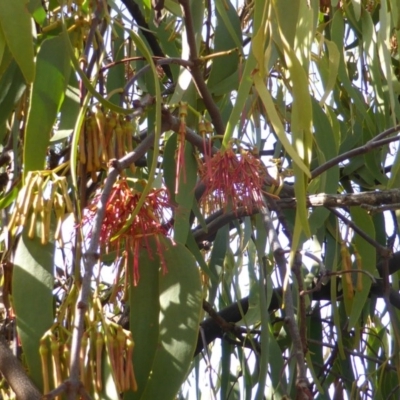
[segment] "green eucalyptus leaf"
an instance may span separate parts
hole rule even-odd
[[[64,98],[66,88],[68,83],[70,70],[70,61],[68,49],[66,47],[65,39],[61,36],[46,39],[41,46],[37,57],[36,72],[32,88],[25,135],[24,156],[24,175],[33,170],[39,170],[44,169],[44,165],[51,132]]]
[[[227,52],[236,48],[236,52],[214,57],[210,73],[207,83],[212,93],[217,94],[214,90],[216,86],[219,86],[218,93],[224,94],[228,92],[230,86],[226,86],[227,91],[221,91],[220,83],[230,76],[236,76],[233,83],[237,88],[238,82],[238,77],[237,73],[239,60],[239,53],[241,50],[241,34],[240,21],[236,11],[231,2],[226,2],[224,5],[222,0],[216,0],[216,20],[217,24],[215,32],[214,53]]]
[[[31,17],[25,3],[25,0],[15,0],[11,1],[0,1],[0,26],[8,46],[15,60],[19,66],[27,83],[32,83],[34,78],[35,70]]]
[[[18,193],[18,188],[16,187],[14,187],[4,196],[0,198],[0,210],[5,208],[9,206],[17,197]]]
[[[351,313],[349,319],[348,330],[351,330],[356,324],[359,321],[361,313],[368,299],[372,282],[371,277],[363,273],[355,274],[359,285],[355,284],[356,291]],[[375,247],[370,245],[360,235],[356,234],[353,242],[361,260],[360,266],[356,264],[357,269],[361,269],[374,276],[376,268],[376,251]],[[367,211],[359,207],[353,207],[351,210],[352,219],[356,225],[360,229],[371,238],[375,240],[375,228],[371,217]]]
[[[193,152],[194,150],[192,145],[188,142],[184,142],[183,157],[184,164],[181,166],[181,170],[176,172],[179,176],[178,189],[175,198],[178,205],[175,210],[174,233],[174,240],[183,244],[186,244],[188,234],[190,227],[190,219],[192,207],[194,200],[194,193],[197,180],[197,163]]]
[[[129,288],[130,325],[130,329],[135,346],[133,353],[133,365],[138,387],[137,392],[127,392],[124,396],[124,400],[134,400],[141,399],[144,390],[153,365],[156,350],[158,345],[159,329],[159,315],[160,311],[159,294],[159,276],[160,260],[154,254],[151,258],[145,249],[140,252],[138,260],[140,268],[140,278],[139,283],[135,286],[131,283]],[[129,255],[128,265],[131,271],[130,273],[131,281],[133,276],[132,271],[134,259]],[[154,253],[155,247],[153,242],[152,251]]]
[[[30,377],[39,389],[43,387],[43,382],[41,364],[39,353],[39,344],[40,340],[46,331],[50,328],[54,321],[53,300],[53,288],[54,278],[53,274],[54,256],[54,243],[49,243],[43,246],[39,237],[32,239],[28,238],[26,229],[24,229],[18,241],[15,254],[14,262],[12,286],[13,300],[13,305],[16,316],[17,327]]]
[[[130,288],[130,327],[135,345],[133,357],[135,373],[138,385],[138,392],[128,392],[123,399],[174,399],[188,372],[197,342],[200,313],[202,306],[202,295],[199,271],[193,256],[184,246],[178,243],[175,244],[163,237],[158,237],[159,243],[150,238],[152,245],[150,252],[142,251],[139,258],[140,272],[140,279],[137,285]],[[162,252],[157,255],[157,249]]]
[[[0,127],[4,124],[10,116],[16,105],[25,91],[26,85],[24,78],[20,69],[16,62],[12,60],[3,74],[0,79]],[[0,131],[0,140],[3,141],[3,136]]]
[[[27,6],[28,10],[31,14],[37,23],[41,26],[43,26],[43,25],[46,20],[46,16],[47,18],[46,12],[43,7],[42,1],[40,0],[29,0]]]
[[[76,121],[78,117],[81,106],[80,107],[79,88],[79,84],[77,78],[75,74],[70,74],[69,79],[68,85],[66,88],[64,100],[61,107],[60,112],[60,121],[58,125],[58,129],[51,139],[51,142],[64,139],[70,135],[73,131],[75,127]]]
[[[151,400],[160,398],[173,400],[186,377],[193,358],[194,350],[197,343],[200,314],[202,307],[202,295],[199,271],[194,258],[184,246],[178,243],[174,244],[167,240],[163,240],[162,245],[166,249],[160,257],[163,258],[168,271],[164,273],[160,270],[159,283],[159,302],[160,306],[159,325],[159,335],[152,370],[141,400]]]
[[[126,83],[125,76],[125,67],[124,63],[116,63],[116,65],[112,66],[109,70],[107,77],[106,86],[108,94],[115,93],[108,100],[114,104],[120,105],[123,94],[123,90]],[[113,27],[114,38],[112,44],[113,60],[118,61],[122,60],[125,56],[124,52],[125,48],[124,39],[124,29],[118,24],[114,24]]]

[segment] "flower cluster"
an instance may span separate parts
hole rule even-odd
[[[249,151],[241,149],[238,154],[230,147],[225,150],[217,152],[212,158],[206,157],[205,163],[201,165],[200,170],[201,179],[206,188],[200,200],[202,206],[208,214],[219,208],[230,209],[236,212],[239,207],[244,207],[247,212],[251,213],[255,207],[262,207],[263,201],[262,189],[266,173],[259,159]]]
[[[157,251],[161,260],[163,271],[166,272],[166,266],[162,256],[162,245],[159,239],[159,235],[167,236],[168,232],[168,225],[165,219],[168,217],[170,208],[168,195],[165,189],[152,190],[146,197],[145,201],[134,218],[126,230],[121,232],[126,223],[131,217],[141,197],[141,193],[130,188],[126,180],[120,180],[115,184],[105,207],[105,216],[101,227],[100,238],[100,244],[101,248],[108,252],[116,250],[118,254],[126,255],[130,252],[133,256],[133,282],[137,285],[139,278],[139,253],[142,248],[146,249],[152,258],[152,252],[149,240],[151,236],[155,239],[157,246]],[[84,223],[90,225],[97,211],[97,207],[100,196],[100,194],[93,198],[84,219]]]

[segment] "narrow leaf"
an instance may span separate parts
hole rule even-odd
[[[200,275],[194,258],[184,246],[178,243],[174,245],[166,240],[162,242],[165,249],[162,255],[169,271],[163,275],[160,270],[159,285],[159,294],[160,310],[159,321],[160,331],[151,373],[145,390],[141,398],[143,400],[163,399],[167,400],[174,399],[188,372],[189,366],[193,358],[194,349],[197,342],[200,313],[202,306],[202,297]]]
[[[42,388],[43,381],[42,376],[41,363],[39,353],[39,342],[44,333],[49,329],[53,322],[53,294],[52,296],[53,285],[54,244],[50,243],[44,246],[40,242],[40,238],[29,239],[27,236],[27,231],[24,229],[17,245],[14,262],[12,286],[13,300],[13,304],[17,322],[17,327],[30,377],[38,388]]]
[[[135,346],[133,353],[133,365],[138,387],[138,391],[125,394],[124,399],[135,400],[140,399],[145,387],[150,374],[158,342],[159,328],[159,314],[160,310],[159,299],[159,283],[158,285],[160,261],[158,257],[150,258],[146,250],[142,250],[139,257],[140,275],[139,284],[136,286],[130,285],[129,292],[130,316],[130,329]],[[133,261],[131,257],[127,263],[133,269]]]
[[[273,102],[272,98],[265,85],[259,73],[255,73],[253,76],[255,87],[263,103],[279,141],[281,142],[284,147],[286,151],[292,158],[294,163],[298,165],[302,172],[311,178],[311,175],[309,169],[302,160],[299,155],[294,148],[287,137],[282,123],[278,115]]]
[[[15,106],[20,99],[26,87],[26,83],[19,67],[13,59],[0,79],[0,127],[8,119]]]
[[[370,277],[363,273],[356,278],[361,280],[361,285],[356,292],[350,317],[348,327],[348,331],[354,328],[359,319],[369,295],[372,282]],[[358,252],[361,259],[361,264],[355,266],[364,270],[372,275],[375,274],[376,256],[376,249],[368,243],[363,238],[356,234],[353,242]],[[366,210],[359,207],[352,207],[350,211],[351,213],[352,221],[366,234],[373,239],[375,239],[375,228],[371,217]]]
[[[9,48],[24,76],[27,83],[32,83],[34,78],[35,65],[34,64],[34,55],[32,31],[31,17],[26,6],[26,0],[14,0],[12,1],[0,1],[0,25]]]
[[[176,196],[176,201],[179,205],[176,209],[174,227],[174,240],[183,244],[186,244],[188,234],[190,227],[190,217],[194,196],[194,190],[196,185],[197,171],[197,164],[193,154],[193,146],[186,141],[184,151],[184,163],[182,171],[176,171],[179,175],[179,190]]]
[[[238,48],[238,52],[227,55],[214,58],[211,69],[209,78],[207,83],[213,93],[214,91],[214,87],[229,76],[233,75],[238,68],[239,58],[239,52],[242,46],[241,41],[241,34],[240,21],[236,11],[231,3],[227,2],[228,9],[226,10],[222,0],[218,0],[216,3],[216,15],[217,25],[215,31],[214,51],[217,53]],[[236,75],[236,85],[238,82],[238,75]]]
[[[70,68],[70,61],[64,38],[59,36],[51,38],[45,40],[42,45],[37,56],[37,69],[32,89],[25,136],[24,157],[24,172],[25,176],[30,171],[43,169],[51,132],[62,103],[69,78]]]

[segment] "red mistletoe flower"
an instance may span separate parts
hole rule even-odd
[[[167,219],[170,214],[170,208],[168,196],[165,189],[152,190],[147,196],[144,203],[126,231],[120,234],[119,233],[131,216],[136,207],[142,194],[130,188],[125,180],[121,180],[114,185],[105,209],[105,216],[101,227],[100,240],[100,244],[101,248],[108,252],[116,250],[118,254],[128,254],[130,251],[133,256],[133,281],[135,285],[139,282],[139,254],[141,249],[144,248],[148,251],[150,257],[153,256],[149,240],[150,236],[154,238],[156,243],[158,253],[162,264],[163,272],[166,272],[166,265],[162,257],[163,249],[158,235],[166,236],[168,234]],[[91,224],[96,213],[100,194],[93,198],[88,208],[88,211],[84,218],[83,224]]]
[[[207,157],[205,162],[200,169],[201,178],[206,187],[205,191],[200,199],[200,203],[207,212],[213,212],[216,208],[230,209],[237,212],[238,207],[244,207],[250,214],[254,207],[262,207],[263,203],[263,191],[262,189],[266,173],[259,159],[250,152],[242,149],[237,155],[230,146],[226,151],[220,151],[211,158]]]

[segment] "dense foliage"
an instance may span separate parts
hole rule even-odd
[[[0,190],[3,318],[0,345],[1,398],[35,399],[45,398],[124,399],[281,399],[388,399],[400,397],[400,311],[398,234],[400,159],[398,150],[400,75],[398,45],[400,10],[398,1],[356,0],[212,0],[17,0],[0,2]]]

